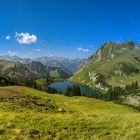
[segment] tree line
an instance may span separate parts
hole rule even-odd
[[[105,97],[106,97],[107,100],[119,100],[121,96],[132,94],[132,93],[135,94],[139,92],[140,92],[140,88],[137,81],[133,82],[131,83],[133,84],[127,85],[123,88],[124,87],[115,86],[117,87],[113,87],[109,86],[111,87],[109,88],[107,93]]]
[[[124,87],[117,86],[115,87],[109,86],[109,88],[106,94],[99,98],[104,98],[108,100],[120,100],[121,97],[126,95],[133,94],[131,93],[135,94],[140,92],[140,88],[137,81],[133,82],[132,83],[132,84],[127,85]],[[44,87],[40,85],[38,85],[36,81],[30,78],[26,79],[22,81],[18,81],[14,79],[7,76],[0,76],[0,86],[15,85],[26,86],[32,88],[34,88],[40,90],[45,91],[49,93],[57,93],[57,90],[56,89],[49,86],[50,85],[45,85]],[[66,91],[65,94],[67,96],[81,96],[81,91],[80,86],[76,85],[72,85],[74,86],[69,86]]]
[[[66,91],[65,94],[67,96],[81,96],[81,91],[80,86],[76,85],[72,85],[74,86],[68,86]]]
[[[46,84],[44,89],[43,86],[37,84],[37,83],[34,79],[30,78],[26,78],[25,80],[17,81],[16,79],[8,77],[9,76],[0,76],[0,86],[6,86],[15,85],[24,86],[32,88],[39,90],[45,91],[51,93],[56,93],[57,91],[57,90],[47,85]]]

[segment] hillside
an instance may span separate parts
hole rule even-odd
[[[108,42],[106,43],[97,50],[95,54],[94,54],[83,64],[81,68],[71,79],[72,80],[81,83],[85,84],[91,87],[95,87],[100,88],[106,90],[106,85],[117,86],[125,86],[126,84],[130,84],[135,81],[136,81],[140,82],[140,49],[139,45],[131,41],[126,41],[128,42]]]
[[[0,60],[0,76],[8,76],[13,78],[19,80],[27,78],[31,78],[36,79],[34,78],[49,77],[60,77],[65,78],[70,76],[71,74],[72,73],[68,71],[68,70],[63,67],[52,67],[47,65],[43,65],[42,63],[34,61],[30,62],[31,63],[24,64],[17,62],[10,61],[4,60]]]
[[[108,139],[112,140],[116,139],[131,140],[139,140],[140,138],[139,129],[140,131],[140,113],[125,106],[115,104],[111,102],[106,102],[91,98],[81,97],[68,97],[60,95],[54,95],[28,88],[22,87],[14,86],[12,87],[1,87],[0,90],[0,126],[0,139],[6,140],[11,139],[15,140],[16,139],[54,139],[71,140],[75,139],[80,140],[88,140],[92,139],[99,140],[103,140]]]

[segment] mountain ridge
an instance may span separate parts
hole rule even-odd
[[[140,81],[140,72],[139,74],[140,68],[140,48],[138,44],[133,42],[134,41],[120,42],[113,42],[109,41],[103,45],[83,64],[80,70],[76,73],[74,75],[71,79],[70,77],[71,80],[85,84],[91,87],[103,88],[102,86],[97,84],[96,81],[97,81],[97,77],[103,76],[105,80],[105,81],[108,85],[117,86],[123,86],[132,82],[136,80],[138,80],[139,83]]]
[[[0,60],[4,60],[16,62],[24,64],[26,64],[30,63],[34,61],[40,62],[45,65],[47,65],[51,67],[63,67],[69,71],[69,72],[73,73],[77,71],[80,68],[81,64],[87,59],[78,58],[74,59],[62,57],[57,57],[51,56],[53,57],[46,56],[38,57],[33,59],[27,58],[22,58],[18,56],[14,55],[16,56],[4,55],[0,55]]]

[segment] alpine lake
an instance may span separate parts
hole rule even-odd
[[[56,82],[50,84],[49,86],[52,88],[56,89],[58,93],[65,95],[66,91],[68,87],[72,87],[74,85],[79,86],[81,91],[81,96],[91,97],[100,98],[103,94],[96,90],[94,90],[94,89],[84,85],[73,82],[71,81],[66,80],[62,81]]]

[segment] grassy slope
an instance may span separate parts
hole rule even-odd
[[[22,140],[31,139],[38,139],[36,138],[45,139],[53,139],[58,140],[63,139],[70,140],[68,139],[75,140],[73,139],[88,140],[106,140],[110,139],[115,140],[113,139],[122,140],[140,140],[140,134],[139,132],[140,128],[140,113],[133,110],[125,106],[118,105],[111,102],[106,102],[98,100],[92,98],[80,97],[67,97],[60,95],[53,95],[43,92],[28,88],[22,87],[12,86],[14,87],[8,87],[0,88],[0,95],[2,96],[8,93],[8,95],[11,93],[23,94],[25,95],[27,94],[31,96],[36,96],[43,100],[50,101],[58,108],[64,108],[65,112],[61,112],[54,109],[50,110],[50,109],[42,111],[37,110],[37,107],[34,106],[30,107],[25,107],[19,106],[17,99],[12,103],[8,101],[0,102],[0,139],[24,139]]]
[[[90,58],[89,59],[79,71],[75,74],[69,79],[76,82],[85,84],[91,87],[95,87],[94,83],[93,82],[90,78],[89,76],[89,72],[93,72],[102,74],[103,75],[107,78],[107,83],[114,86],[120,85],[118,86],[123,86],[127,84],[131,84],[133,82],[137,80],[139,83],[140,81],[140,73],[135,74],[125,77],[127,76],[124,76],[117,74],[114,73],[118,67],[120,62],[125,62],[126,64],[130,64],[135,67],[139,69],[140,69],[140,63],[137,62],[134,58],[135,56],[139,56],[140,52],[140,48],[138,49],[130,49],[128,44],[126,43],[122,43],[121,45],[114,43],[108,43],[101,52],[102,58],[98,63],[97,59],[97,55],[95,54]],[[111,56],[113,54],[114,56],[111,60]],[[127,50],[122,50],[122,49],[126,49]]]

